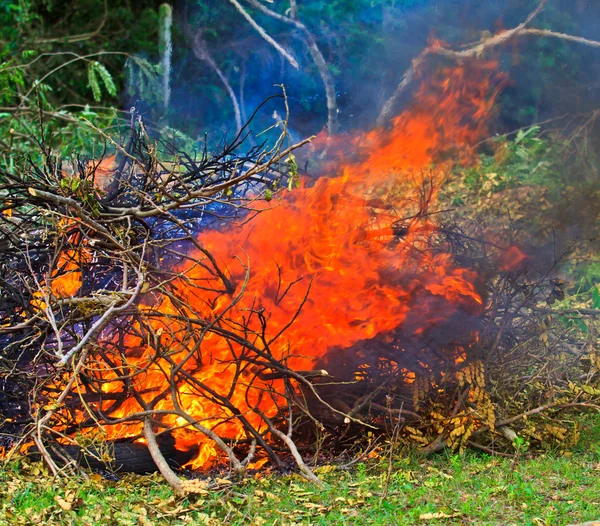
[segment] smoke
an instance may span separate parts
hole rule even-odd
[[[502,29],[517,26],[536,5],[536,1],[429,0],[396,2],[328,2],[314,0],[302,3],[299,18],[314,37],[332,74],[335,85],[338,117],[343,131],[370,128],[382,106],[414,59],[433,37],[454,46],[475,42]],[[257,22],[300,63],[300,70],[294,69],[227,1],[218,6],[189,7],[185,13],[176,11],[179,31],[178,58],[173,65],[171,123],[193,135],[208,131],[217,135],[234,127],[231,99],[220,80],[189,50],[190,28],[201,28],[211,55],[225,76],[246,116],[263,100],[277,91],[274,85],[285,84],[291,113],[290,127],[304,136],[319,132],[327,123],[326,91],[302,33],[289,25],[272,19],[244,4]],[[580,111],[599,102],[594,82],[598,78],[597,51],[570,43],[525,37],[497,50],[495,57],[513,81],[498,105],[501,111],[496,130],[501,132],[569,112]],[[586,3],[552,0],[535,25],[597,39],[600,16],[599,8]],[[270,118],[274,110],[282,112],[282,104],[260,114],[254,126],[258,130],[274,124]],[[399,112],[411,97],[410,89],[397,108]]]
[[[279,84],[285,86],[290,113],[288,129],[293,140],[324,131],[328,122],[327,93],[302,31],[260,13],[247,2],[241,3],[261,26],[300,63],[297,70],[239,14],[228,1],[213,5],[202,3],[174,9],[173,60],[169,62],[170,53],[163,52],[163,96],[149,102],[156,107],[168,106],[168,116],[162,121],[187,134],[199,147],[206,134],[213,145],[233,137],[240,114],[244,122],[268,96],[280,92]],[[459,50],[464,44],[477,42],[504,29],[517,27],[538,4],[537,0],[420,0],[388,2],[332,2],[321,0],[303,1],[298,17],[317,43],[335,82],[337,113],[342,136],[371,129],[383,105],[413,61],[433,39]],[[557,39],[523,36],[493,50],[488,56],[496,61],[500,72],[509,80],[496,101],[495,110],[488,123],[489,135],[509,133],[539,122],[549,122],[542,133],[556,129],[579,139],[565,148],[563,158],[554,165],[555,186],[567,187],[571,178],[576,190],[554,200],[553,208],[544,207],[542,198],[533,204],[540,226],[527,242],[538,245],[542,260],[555,253],[564,253],[576,239],[590,239],[598,234],[596,205],[598,173],[593,160],[599,156],[600,127],[596,121],[585,125],[586,115],[600,104],[600,68],[599,49]],[[583,1],[550,0],[533,25],[591,39],[600,39],[600,4]],[[419,84],[430,82],[435,71],[449,63],[445,59],[431,57],[419,68],[419,76],[394,104],[397,114],[409,105]],[[282,99],[273,99],[256,115],[249,128],[256,134],[271,127],[274,134],[280,131],[275,124],[286,111]],[[221,76],[195,53],[191,46],[198,34]],[[341,138],[328,152],[334,149],[348,161],[354,146]],[[299,155],[309,158],[311,174],[320,175],[322,166],[313,149]],[[167,20],[163,19],[164,36],[160,49],[166,51]],[[506,192],[507,201],[515,193]],[[307,166],[303,157],[300,168]]]

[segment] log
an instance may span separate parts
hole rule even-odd
[[[84,449],[76,445],[58,445],[63,455],[73,459],[82,467],[94,470],[105,470],[118,473],[152,473],[158,469],[146,445],[142,443],[122,441],[107,442],[104,447],[98,448],[94,446]],[[179,469],[195,457],[198,451],[197,447],[187,451],[181,451],[175,448],[174,439],[169,435],[162,435],[158,440],[159,447],[169,466],[173,469]],[[51,452],[52,459],[58,462],[63,462],[59,454]],[[103,452],[111,454],[112,460],[108,461],[101,460]],[[31,454],[39,454],[36,450]]]

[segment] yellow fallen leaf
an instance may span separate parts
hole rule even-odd
[[[66,511],[70,511],[72,508],[72,503],[65,500],[61,497],[57,495],[57,496],[54,497],[54,499],[61,508]]]
[[[336,466],[330,465],[325,465],[323,466],[318,467],[313,471],[317,474],[324,474],[332,472],[336,470]]]
[[[318,510],[323,510],[327,509],[326,506],[315,503],[308,502],[304,504],[304,506],[305,508]]]
[[[419,518],[421,520],[444,519],[447,518],[453,518],[458,516],[460,515],[456,513],[452,514],[447,514],[443,512],[437,512],[433,513],[425,513],[420,515]]]

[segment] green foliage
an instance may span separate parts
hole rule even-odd
[[[512,140],[506,137],[501,137],[495,140],[495,151],[492,156],[488,153],[480,154],[478,164],[463,171],[465,185],[470,190],[488,197],[496,192],[526,184],[543,185],[554,191],[559,191],[562,183],[561,172],[563,165],[560,153],[562,145],[556,141],[549,141],[539,137],[540,129],[538,125],[525,130],[519,130]]]
[[[595,253],[587,256],[580,261],[574,260],[570,261],[565,265],[565,269],[569,276],[571,281],[569,288],[570,293],[565,299],[558,303],[558,306],[564,308],[585,308],[600,309],[600,254]],[[588,329],[583,320],[576,320],[566,319],[565,322],[568,326],[575,325],[583,332],[587,333]]]
[[[138,94],[138,96],[149,103],[154,103],[161,100],[160,84],[161,64],[153,64],[149,61],[139,56],[132,56],[125,62],[125,68],[127,75],[126,87],[127,93],[131,96]]]
[[[99,79],[103,82],[105,88],[108,94],[115,97],[117,93],[117,89],[111,75],[105,67],[100,63],[96,61],[93,61],[88,64],[88,86],[91,88],[95,101],[99,102],[101,100],[102,96]]]
[[[290,191],[294,188],[299,188],[300,184],[300,180],[297,162],[296,157],[291,153],[286,160],[288,167],[288,176],[289,174],[288,189]]]
[[[45,83],[53,89],[45,94],[48,104],[58,107],[91,103],[116,104],[122,87],[127,94],[151,104],[160,101],[159,29],[168,12],[156,2],[110,2],[105,13],[104,0],[15,0],[0,3],[0,104],[20,104],[19,93],[28,91],[24,85],[58,67]],[[255,32],[230,2],[193,1],[186,3],[186,26],[173,29],[173,93],[184,93],[183,97],[173,97],[171,116],[184,114],[190,135],[196,135],[200,129],[230,127],[234,114],[227,91],[215,71],[195,56],[191,49],[196,29],[202,28],[202,38],[248,114],[268,95],[273,93],[273,84],[282,82],[289,86],[291,111],[298,123],[291,123],[302,134],[312,133],[324,124],[328,116],[322,80],[297,29],[245,6],[258,23],[301,62],[300,72],[280,63],[280,55]],[[460,21],[450,21],[447,14],[454,13],[457,6],[426,0],[308,0],[298,3],[298,16],[314,37],[335,80],[343,126],[363,126],[363,115],[373,116],[410,61],[425,45],[432,28],[441,40],[463,43],[472,40],[472,29]],[[586,76],[580,50],[572,44],[555,39],[522,39],[528,46],[502,49],[502,64],[511,64],[509,75],[518,81],[519,90],[508,90],[500,103],[502,121],[520,125],[533,122],[549,105],[557,77],[563,84]],[[536,24],[578,34],[573,8],[549,4]],[[525,3],[511,0],[501,10],[508,26],[521,20],[522,12],[534,5],[534,0]],[[269,3],[269,7],[282,15],[290,15],[288,1]],[[488,6],[480,22],[485,22],[498,6]],[[272,123],[266,115],[256,126],[263,129]],[[66,65],[75,54],[90,58]],[[474,0],[465,3],[465,13],[474,9]]]
[[[13,66],[12,60],[1,64],[0,65],[0,104],[7,105],[15,104],[17,100],[17,93],[20,88],[25,88],[25,81],[21,70]]]
[[[539,126],[534,126],[488,142],[472,166],[457,170],[441,190],[441,198],[450,206],[458,207],[457,215],[471,219],[479,218],[488,225],[493,237],[502,231],[509,232],[512,239],[517,236],[525,245],[543,247],[561,257],[560,268],[566,281],[557,295],[547,298],[553,309],[600,308],[600,254],[597,249],[598,224],[597,202],[600,197],[598,181],[599,165],[593,148],[586,147],[590,137],[577,135],[567,139],[557,134],[543,134]],[[584,334],[589,332],[585,320],[564,318],[565,327],[576,328]]]
[[[596,277],[595,279],[596,283],[591,290],[592,302],[592,308],[600,310],[600,265],[597,265],[596,273]]]
[[[38,141],[43,140],[46,145],[62,157],[69,157],[73,152],[78,155],[101,156],[106,148],[92,126],[118,134],[123,123],[112,105],[117,103],[126,72],[124,65],[129,54],[144,53],[147,57],[157,53],[157,13],[152,7],[143,3],[111,5],[105,10],[105,0],[78,0],[71,2],[60,0],[20,0],[0,3],[0,105],[6,108],[0,115],[0,161],[10,169],[14,168],[21,156],[39,157]],[[149,60],[137,59],[136,64],[141,64],[142,87],[149,85],[156,74]],[[130,31],[134,23],[137,30]]]
[[[97,191],[90,180],[80,178],[79,174],[71,176],[65,175],[60,181],[60,187],[65,195],[68,197],[74,197],[82,203],[83,207],[89,209],[92,213],[92,215],[97,216],[100,210],[100,205],[96,197]]]
[[[554,38],[535,38],[537,39],[518,42],[518,57],[514,48],[505,51],[505,62],[512,63],[509,74],[514,83],[514,87],[501,94],[499,104],[501,119],[509,124],[512,128],[529,126],[537,121],[541,121],[549,115],[555,115],[557,94],[558,90],[568,90],[572,96],[582,88],[581,81],[587,81],[588,68],[583,57],[581,48],[563,40]],[[568,8],[566,3],[556,2],[548,2],[540,16],[535,20],[535,26],[569,34],[579,34],[581,30],[573,9]],[[531,11],[538,2],[531,1],[523,2]],[[568,105],[569,101],[562,99],[561,105]]]

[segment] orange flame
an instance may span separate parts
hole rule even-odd
[[[519,270],[523,265],[528,258],[529,257],[516,246],[512,246],[503,254],[500,269],[507,272]]]
[[[81,250],[69,249],[62,252],[59,256],[57,264],[57,268],[53,273],[53,277],[51,281],[51,285],[52,291],[57,297],[64,298],[72,297],[76,295],[82,286],[81,264],[87,259]]]
[[[253,221],[235,225],[225,231],[204,231],[198,238],[237,289],[232,295],[223,292],[223,284],[205,255],[198,250],[189,254],[194,261],[181,266],[172,297],[148,298],[143,305],[155,334],[128,335],[124,342],[116,342],[114,335],[105,334],[107,348],[118,343],[127,349],[126,360],[115,353],[112,366],[99,360],[88,372],[104,379],[103,392],[108,393],[134,388],[145,402],[154,401],[156,410],[172,411],[175,403],[168,394],[169,371],[185,361],[182,370],[204,386],[181,380],[176,403],[191,417],[220,436],[234,440],[246,437],[243,426],[233,415],[242,414],[261,432],[267,429],[259,413],[271,418],[280,410],[282,382],[257,378],[250,363],[267,350],[293,370],[308,370],[333,347],[346,348],[401,326],[408,313],[421,321],[414,334],[420,334],[460,311],[480,314],[483,301],[476,288],[477,277],[474,271],[454,266],[450,255],[429,250],[437,225],[425,212],[435,203],[436,191],[452,164],[439,158],[451,151],[456,161],[473,160],[467,149],[486,132],[486,123],[498,90],[494,63],[461,66],[439,72],[433,84],[420,89],[414,107],[395,118],[389,131],[377,130],[347,140],[359,161],[339,165],[334,175],[307,182],[277,202],[257,204],[261,212]],[[179,449],[201,446],[192,468],[203,468],[221,457],[214,444],[178,415],[160,416],[165,427],[171,427]],[[113,409],[108,402],[101,407],[115,419],[143,410],[134,396]],[[194,342],[184,337],[190,331],[181,314],[215,322],[214,330],[203,333],[203,326],[196,327]],[[106,425],[109,439],[139,434],[140,423]],[[128,388],[119,378],[126,364],[128,371],[139,371]],[[254,348],[250,350],[235,343],[236,338],[250,339]],[[154,359],[159,346],[170,351],[168,358]],[[239,355],[247,356],[248,365],[240,368]],[[218,401],[226,398],[229,407]],[[410,382],[415,374],[406,374]]]

